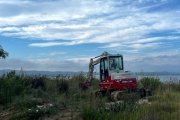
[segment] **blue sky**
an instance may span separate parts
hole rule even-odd
[[[104,51],[123,54],[125,62],[125,69],[136,72],[139,71],[150,71],[154,72],[159,71],[167,71],[180,72],[180,0],[0,0],[0,45],[2,45],[5,50],[9,52],[9,57],[4,60],[0,60],[0,69],[20,69],[21,67],[26,70],[37,70],[60,71],[87,71],[88,67],[88,63],[90,58],[100,54]]]

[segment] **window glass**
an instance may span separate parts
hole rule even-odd
[[[105,80],[104,73],[104,62],[105,61],[101,60],[100,65],[100,77],[101,81],[104,81]]]
[[[108,68],[108,64],[107,59],[104,59],[104,63],[105,67],[104,65],[106,71]]]
[[[121,56],[112,56],[114,57],[110,57],[109,60],[109,66],[110,70],[123,70],[123,65],[122,61],[123,63],[122,58]]]

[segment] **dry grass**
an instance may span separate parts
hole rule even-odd
[[[144,84],[149,88],[149,87],[153,88],[154,92],[153,96],[148,98],[151,104],[141,104],[143,105],[136,104],[136,101],[132,102],[129,101],[114,105],[111,109],[107,109],[106,104],[109,100],[108,97],[99,98],[95,97],[94,93],[97,89],[97,81],[95,80],[91,89],[83,90],[79,89],[79,82],[85,81],[85,77],[81,75],[72,78],[68,80],[63,79],[65,78],[50,79],[43,77],[38,77],[34,78],[30,77],[18,76],[12,72],[6,75],[5,75],[0,78],[0,119],[6,119],[17,120],[21,119],[26,120],[36,119],[34,120],[43,119],[49,119],[47,120],[56,119],[73,119],[96,120],[179,120],[180,106],[180,82],[173,83],[175,82],[160,83],[152,78],[146,78],[152,84],[147,84],[147,80],[143,79]],[[37,106],[44,106],[48,104],[52,104],[52,107],[47,107],[43,109],[37,111]],[[4,117],[3,111],[6,111],[7,116]],[[155,87],[153,86],[155,83]],[[154,81],[154,83],[151,82]],[[31,109],[31,111],[28,110]]]

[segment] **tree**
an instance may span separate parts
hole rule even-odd
[[[1,45],[0,48],[0,60],[1,58],[4,59],[8,56],[8,54],[2,47]]]

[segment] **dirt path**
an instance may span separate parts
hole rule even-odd
[[[82,120],[80,116],[80,112],[69,110],[64,110],[62,111],[61,111],[58,113],[54,115],[47,117],[43,118],[43,120]]]
[[[6,110],[4,110],[0,109],[0,120],[9,120],[9,119],[12,115],[14,112],[14,108],[12,108],[14,107],[10,108]]]

